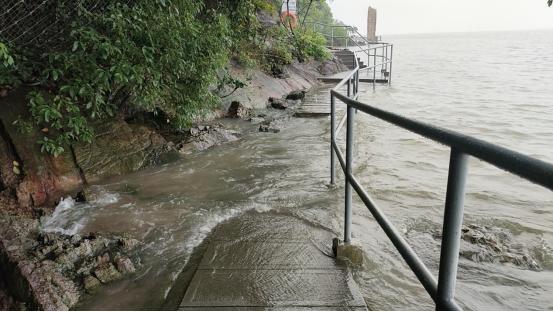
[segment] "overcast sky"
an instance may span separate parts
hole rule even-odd
[[[377,35],[443,32],[461,32],[511,30],[546,29],[553,29],[553,7],[549,8],[544,0],[328,0],[336,18],[349,25],[358,27],[361,33],[366,34],[367,9],[370,5],[378,10]]]

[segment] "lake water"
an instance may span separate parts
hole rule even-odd
[[[175,279],[188,260],[193,250],[217,224],[251,211],[280,211],[305,220],[341,235],[343,200],[343,188],[329,189],[329,118],[290,118],[278,134],[258,133],[255,126],[239,121],[228,121],[229,127],[247,128],[242,140],[188,156],[180,161],[107,181],[93,187],[98,199],[88,204],[65,203],[47,227],[83,232],[94,231],[126,232],[146,242],[140,252],[144,263],[137,275],[106,287],[83,304],[84,309],[128,309],[159,308]],[[519,151],[546,161],[553,161],[553,31],[537,31],[403,36],[383,38],[395,44],[392,86],[361,85],[360,101],[426,122],[466,133]],[[462,307],[468,309],[553,309],[553,193],[471,158],[467,190],[464,224],[477,234],[475,240],[462,240],[456,299]],[[357,114],[355,174],[431,270],[437,274],[449,151],[444,147],[363,114]],[[355,276],[370,309],[434,309],[431,300],[362,203],[354,196],[353,238],[365,252],[369,264]],[[328,100],[328,86],[312,92],[310,100]],[[339,175],[339,185],[343,185],[343,176]]]

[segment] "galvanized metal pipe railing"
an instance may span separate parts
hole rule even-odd
[[[380,67],[381,73],[387,78],[389,86],[391,84],[393,49],[393,45],[385,42],[372,42],[358,32],[356,28],[346,25],[331,25],[315,22],[310,22],[309,24],[322,27],[327,29],[330,28],[330,34],[322,32],[320,32],[327,40],[332,48],[335,48],[335,39],[346,39],[346,43],[345,47],[349,49],[349,41],[353,42],[355,47],[359,49],[357,52],[364,52],[367,56],[368,66],[364,68],[366,70],[373,69],[373,88],[375,87],[376,81],[376,68]],[[334,29],[346,29],[346,36],[336,36]],[[378,56],[381,60],[380,64],[375,63]],[[361,39],[364,46],[360,45],[357,39]],[[373,62],[372,66],[370,65],[372,56]],[[378,46],[371,47],[371,45],[375,45],[376,43]],[[357,35],[357,37],[353,37],[352,34]],[[377,53],[381,50],[380,54]]]
[[[434,126],[398,115],[358,101],[359,83],[359,65],[356,61],[356,66],[331,92],[331,185],[336,183],[335,162],[337,157],[345,177],[345,197],[344,242],[351,243],[352,201],[352,189],[356,192],[428,293],[435,303],[438,310],[461,310],[454,298],[460,245],[466,182],[468,171],[468,161],[471,156],[553,191],[553,164],[542,161],[503,147],[460,133]],[[438,281],[421,260],[357,180],[353,172],[354,110],[360,111],[379,119],[447,146],[451,148],[445,204]],[[345,119],[336,127],[336,104],[337,100],[348,106],[345,118],[346,128],[346,156],[344,156],[336,141],[336,135],[341,129]],[[347,95],[340,93],[341,88],[348,84]]]

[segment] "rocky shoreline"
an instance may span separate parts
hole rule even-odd
[[[140,243],[136,240],[122,236],[110,235],[98,235],[93,233],[83,236],[77,234],[70,236],[44,232],[40,230],[40,222],[36,219],[21,217],[5,216],[0,219],[0,269],[3,277],[4,291],[4,308],[12,309],[53,310],[67,310],[74,306],[85,293],[91,293],[103,284],[112,282],[135,272],[140,263],[140,257],[135,253]]]
[[[261,132],[280,132],[280,125],[288,119],[304,98],[306,90],[317,84],[316,77],[321,74],[345,69],[334,60],[327,64],[293,65],[288,78],[270,78],[261,73],[256,73],[260,78],[236,94],[223,109],[228,112],[217,111],[208,120],[200,121],[193,127],[179,132],[172,130],[157,117],[139,115],[97,125],[94,145],[76,145],[68,148],[69,152],[56,158],[42,154],[35,143],[37,134],[21,134],[13,124],[13,120],[24,113],[24,90],[15,91],[2,100],[0,109],[0,309],[67,310],[75,307],[81,299],[104,285],[133,274],[141,265],[139,253],[141,243],[133,238],[107,233],[94,233],[69,235],[43,232],[41,225],[51,214],[61,198],[72,197],[79,201],[87,201],[87,186],[109,177],[128,173],[150,166],[181,158],[195,152],[240,139],[241,132],[226,128],[217,118],[238,118],[250,121]]]

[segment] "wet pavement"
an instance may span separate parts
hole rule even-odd
[[[221,224],[214,231],[208,242],[199,264],[180,305],[180,310],[229,310],[291,310],[299,309],[332,310],[366,310],[366,305],[347,267],[337,264],[332,256],[331,243],[333,234],[292,216],[275,213],[260,213],[254,212]]]

